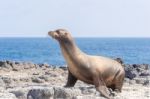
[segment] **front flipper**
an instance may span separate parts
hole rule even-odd
[[[96,88],[96,90],[100,92],[102,96],[107,97],[105,98],[111,99],[111,97],[109,95],[110,93],[106,86],[106,85],[102,77],[96,76],[92,78],[94,79],[94,84]]]
[[[63,87],[73,87],[75,84],[77,80],[77,78],[73,75],[72,74],[69,70],[68,73],[68,77],[67,84]]]

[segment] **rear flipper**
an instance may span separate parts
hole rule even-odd
[[[115,87],[114,91],[119,92],[121,92],[123,84],[124,79],[124,75],[118,75],[115,81]]]
[[[109,87],[112,89],[112,90],[118,92],[116,93],[120,93],[122,89],[124,79],[125,75],[124,71],[119,71],[119,72],[116,76],[114,82],[114,84]]]
[[[94,78],[93,76],[94,82],[94,84],[96,88],[96,90],[100,92],[102,96],[107,97],[105,98],[111,99],[113,97],[110,97],[110,93],[106,86],[106,85],[102,77],[96,76]]]

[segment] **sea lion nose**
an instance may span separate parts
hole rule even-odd
[[[48,35],[52,36],[53,32],[54,31],[50,31],[49,30]]]
[[[50,36],[53,38],[57,38],[58,36],[58,34],[54,31],[49,31],[48,34]]]

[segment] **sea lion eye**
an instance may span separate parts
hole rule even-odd
[[[65,32],[65,37],[68,33]]]
[[[60,31],[58,30],[56,30],[57,34],[60,34]]]

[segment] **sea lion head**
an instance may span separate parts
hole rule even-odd
[[[58,30],[48,32],[48,35],[57,40],[58,41],[62,41],[60,42],[66,41],[70,40],[68,41],[72,40],[72,38],[70,34],[67,30],[63,29],[56,29]]]

